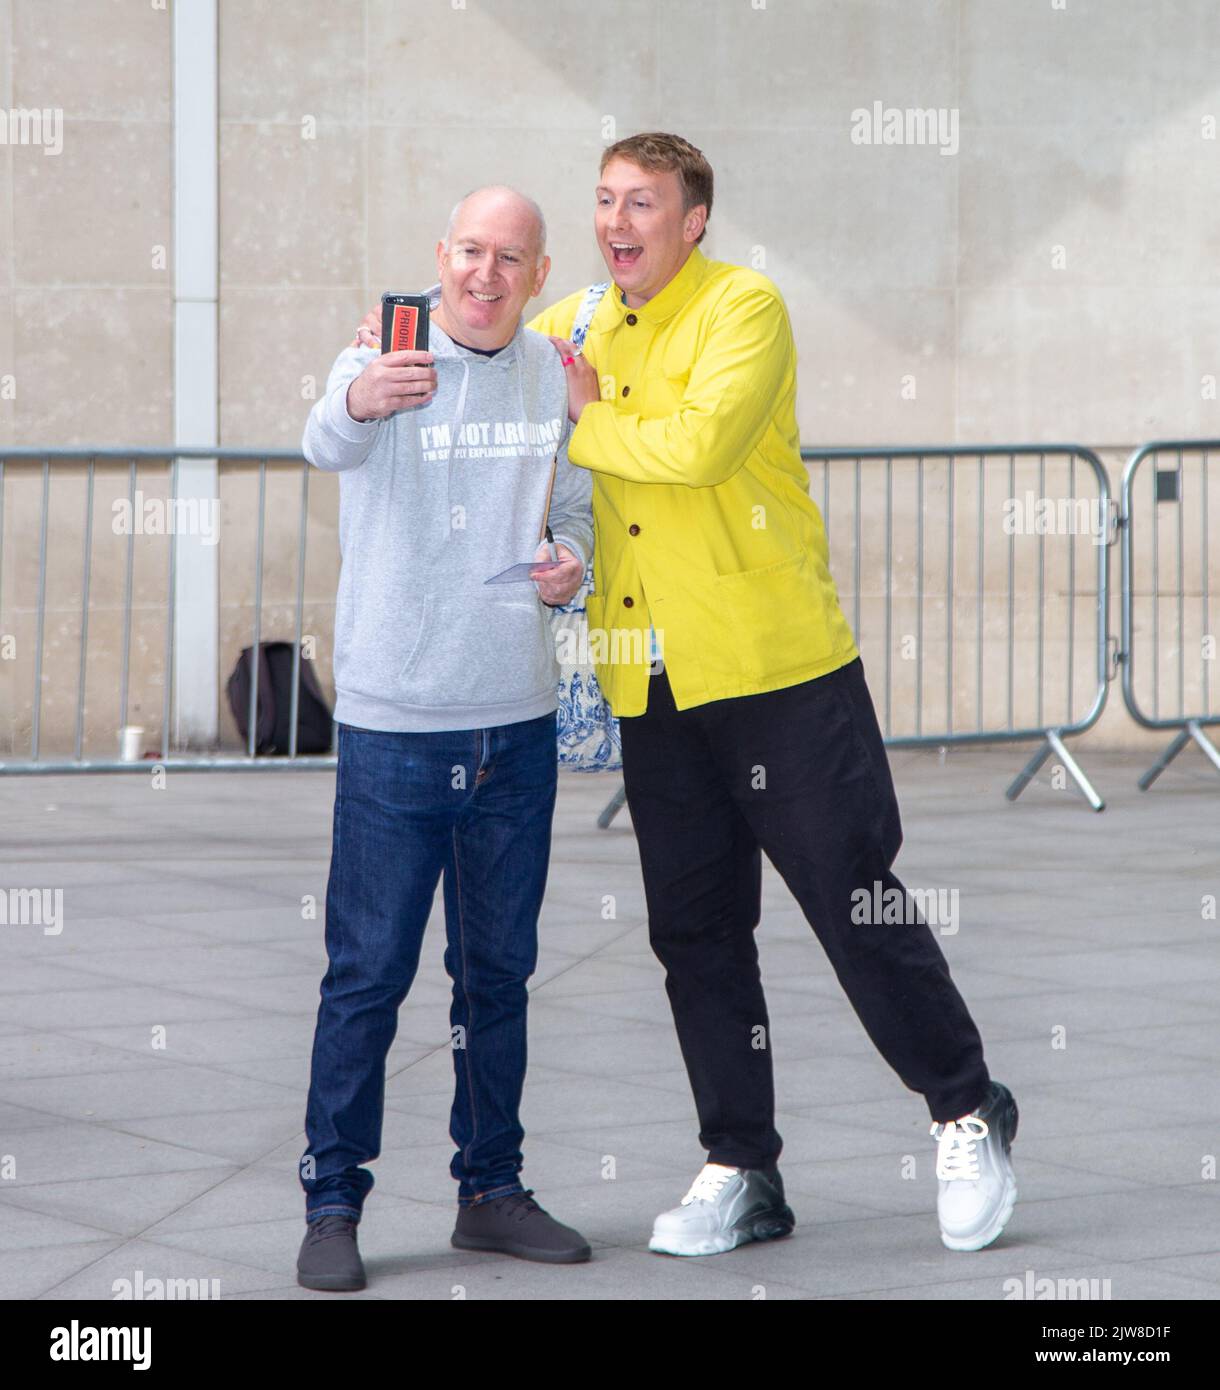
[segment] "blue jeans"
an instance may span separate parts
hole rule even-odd
[[[325,938],[329,962],[321,987],[305,1125],[308,1145],[300,1170],[308,1221],[335,1212],[359,1218],[374,1175],[362,1165],[377,1157],[381,1145],[386,1056],[397,1030],[397,1014],[417,972],[422,940],[438,880],[443,874],[447,943],[444,960],[454,986],[450,1016],[456,1084],[449,1132],[458,1149],[450,1167],[463,1205],[521,1190],[522,1132],[518,1115],[526,1065],[527,981],[537,965],[537,920],[545,889],[557,776],[555,715],[536,719],[483,730],[418,733],[375,732],[340,724],[331,868],[327,894]]]

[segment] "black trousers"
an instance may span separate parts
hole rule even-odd
[[[665,674],[652,676],[647,712],[621,721],[625,790],[640,850],[652,948],[666,970],[666,986],[710,1161],[746,1168],[768,1167],[780,1154],[781,1140],[775,1126],[770,1028],[753,931],[760,920],[761,852],[765,852],[798,901],[871,1040],[907,1087],[924,1095],[933,1121],[954,1120],[978,1107],[990,1086],[981,1040],[934,936],[891,869],[902,840],[899,811],[886,754],[860,659],[825,676],[775,692],[717,701],[678,712]],[[905,924],[861,922],[861,888],[875,901],[899,901],[886,890],[897,890],[907,905]]]

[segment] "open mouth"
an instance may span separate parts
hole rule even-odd
[[[612,253],[615,267],[625,267],[634,264],[642,254],[644,247],[640,244],[610,241],[610,246]]]
[[[471,290],[469,293],[477,302],[487,304],[498,302],[504,296],[497,294],[487,294]]]

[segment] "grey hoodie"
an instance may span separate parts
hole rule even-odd
[[[311,409],[301,448],[315,467],[340,473],[340,545],[342,557],[335,624],[336,721],[378,731],[465,730],[531,720],[555,709],[558,672],[548,616],[532,581],[486,586],[486,579],[534,556],[543,522],[552,458],[559,455],[548,518],[554,534],[587,564],[592,550],[591,474],[569,464],[566,379],[560,358],[547,338],[519,324],[510,343],[491,359],[463,349],[432,322],[429,337],[439,385],[430,404],[361,424],[346,412],[347,387],[377,354],[372,348],[345,348],[331,370],[325,395]],[[440,287],[427,292],[435,305]]]

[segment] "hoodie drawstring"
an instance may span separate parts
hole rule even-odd
[[[465,356],[462,360],[463,372],[455,411],[450,427],[450,438],[445,458],[448,511],[446,539],[452,538],[453,501],[452,490],[453,471],[451,465],[453,452],[464,424],[464,413],[468,392],[470,373],[470,358]],[[529,419],[526,408],[523,356],[520,343],[515,341],[512,346],[513,363],[517,378],[519,409],[523,438],[528,441]],[[523,445],[527,452],[524,457],[528,458],[528,442]]]
[[[452,538],[453,524],[452,469],[451,465],[452,455],[464,423],[464,413],[468,390],[470,370],[469,359],[462,359],[462,376],[455,413],[450,428],[450,438],[445,460],[448,512],[445,522],[446,528],[446,539]]]

